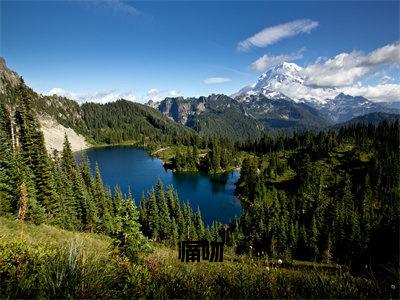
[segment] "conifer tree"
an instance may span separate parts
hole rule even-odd
[[[180,212],[180,203],[178,197],[175,192],[172,185],[170,185],[167,190],[167,192],[166,194],[168,207],[170,214],[171,219],[175,219],[176,222],[179,222]]]
[[[52,171],[51,166],[51,162],[46,150],[45,145],[43,134],[39,131],[36,135],[37,137],[35,145],[35,150],[33,154],[33,164],[32,169],[34,173],[38,199],[43,206],[48,212],[50,207],[55,200],[54,189],[54,180]]]
[[[61,155],[61,163],[63,168],[68,175],[72,176],[73,171],[75,168],[75,162],[72,151],[70,142],[69,142],[67,134],[64,135],[64,140],[63,149]]]
[[[175,219],[172,219],[171,226],[171,231],[170,242],[174,247],[179,241],[179,236],[178,227],[176,223]]]
[[[319,253],[318,248],[318,243],[317,245],[318,239],[318,232],[315,216],[312,220],[310,232],[308,241],[309,245],[310,253],[310,258],[315,261]]]
[[[117,214],[118,214],[123,198],[122,192],[119,186],[117,185],[114,189],[114,195],[113,199],[115,210],[114,208],[114,213]],[[129,194],[131,194],[130,189],[129,187],[128,195]]]
[[[155,240],[159,238],[159,215],[157,202],[155,192],[153,188],[148,194],[147,199],[148,203],[147,210],[147,221],[149,233],[150,238],[155,239]]]
[[[148,221],[147,203],[143,193],[142,194],[142,198],[140,203],[139,216],[139,221],[141,225],[142,231],[143,232],[145,236],[150,236],[149,228],[148,225]]]
[[[4,216],[6,215],[10,215],[16,212],[17,208],[18,191],[17,180],[17,169],[16,162],[6,135],[4,131],[0,127],[0,215]]]
[[[31,170],[27,167],[20,165],[19,168],[19,174],[21,181],[19,186],[24,186],[25,193],[21,193],[21,197],[26,198],[27,209],[25,219],[32,222],[37,225],[38,225],[44,222],[46,218],[45,215],[45,210],[38,202],[36,196],[36,190],[35,185],[33,179],[33,174]],[[18,206],[21,208],[23,199],[22,198]]]
[[[141,253],[147,246],[147,242],[145,238],[140,230],[139,217],[137,209],[134,201],[130,192],[130,190],[127,198],[122,200],[120,207],[119,214],[121,218],[121,226],[117,234],[120,238],[120,242],[119,247],[120,251],[125,255],[132,261],[136,261]]]
[[[112,216],[110,212],[110,209],[106,194],[104,190],[103,184],[100,172],[98,165],[96,165],[95,172],[95,182],[94,199],[97,204],[99,213],[100,223],[100,228],[102,232],[107,233],[112,233],[114,229],[113,224]]]
[[[78,207],[77,210],[77,215],[79,219],[80,219],[84,229],[92,232],[96,226],[98,222],[98,213],[97,208],[92,195],[88,189],[80,172],[74,169],[73,173],[74,173],[73,181],[74,189],[74,196]]]
[[[205,229],[201,214],[200,209],[199,207],[198,207],[194,217],[195,223],[194,221],[194,225],[196,229],[197,237],[199,240],[204,239],[205,239]]]
[[[156,197],[158,212],[159,216],[158,221],[158,232],[161,239],[161,240],[168,239],[171,233],[171,220],[165,195],[163,184],[160,179],[157,182],[155,193]]]

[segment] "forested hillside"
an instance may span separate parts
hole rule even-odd
[[[144,145],[150,142],[176,144],[190,144],[191,139],[195,139],[195,133],[191,130],[170,120],[153,109],[143,105],[124,100],[120,100],[115,102],[106,104],[86,103],[81,106],[81,114],[84,121],[89,130],[90,137],[97,143],[113,144],[131,141],[136,142],[140,142]]]
[[[19,99],[12,125],[7,116],[5,106],[1,105],[0,198],[0,226],[2,233],[0,244],[0,297],[28,298],[46,296],[57,297],[185,297],[192,298],[211,297],[215,298],[272,297],[306,298],[314,296],[339,298],[370,297],[388,297],[394,293],[389,284],[396,281],[397,252],[398,180],[398,124],[383,123],[380,127],[361,125],[344,129],[338,133],[330,132],[316,136],[309,132],[289,138],[271,139],[266,137],[255,143],[236,144],[237,150],[246,150],[251,157],[243,162],[241,179],[238,186],[238,193],[242,198],[244,213],[240,219],[224,229],[221,224],[214,223],[209,229],[205,227],[199,210],[193,212],[188,204],[180,202],[171,186],[166,191],[161,182],[143,198],[138,211],[130,194],[123,196],[118,188],[112,193],[103,185],[99,169],[93,177],[86,162],[79,166],[75,164],[67,138],[62,152],[49,156],[44,147],[43,137],[30,106],[30,99],[21,88],[15,94]],[[203,262],[187,265],[178,261],[175,245],[182,239],[226,240],[225,263]],[[364,171],[371,174],[358,180],[354,178]],[[358,267],[368,258],[367,269]],[[336,177],[334,171],[342,174],[343,178]],[[312,262],[300,262],[293,259],[304,259]],[[379,274],[378,281],[370,273]],[[378,263],[386,268],[377,268]]]
[[[112,297],[265,298],[308,298],[317,296],[323,298],[390,297],[398,291],[400,188],[400,121],[386,120],[378,124],[351,124],[336,130],[316,132],[307,131],[236,141],[216,135],[203,136],[171,120],[150,108],[123,100],[103,105],[87,104],[80,106],[61,98],[69,104],[58,109],[58,104],[36,94],[21,81],[17,84],[5,83],[0,98],[0,297],[27,298],[43,297],[68,298]],[[199,209],[195,210],[179,199],[173,187],[164,187],[161,181],[141,199],[133,199],[129,191],[125,196],[117,186],[113,192],[103,184],[99,168],[92,174],[87,160],[77,166],[68,140],[65,136],[63,151],[48,153],[38,119],[39,110],[65,121],[97,143],[135,143],[150,148],[162,145],[173,151],[170,163],[178,171],[203,171],[215,173],[241,166],[241,174],[236,190],[243,207],[243,216],[226,226],[215,222],[209,227],[205,226]],[[225,263],[201,262],[188,266],[177,260],[177,242],[187,240],[225,241]],[[73,119],[66,118],[72,112]]]
[[[217,135],[229,138],[232,140],[243,140],[251,138],[259,138],[266,128],[253,117],[246,114],[242,105],[235,100],[225,95],[213,94],[207,97],[191,98],[176,97],[174,98],[167,98],[159,103],[156,107],[160,112],[177,122],[195,130],[202,135]]]
[[[28,87],[20,77],[6,67],[3,60],[0,69],[0,102],[5,106],[7,118],[15,114],[16,107],[20,106],[23,97],[29,100],[29,105],[34,117],[39,120],[50,118],[65,127],[73,129],[76,133],[84,136],[90,144],[106,144],[131,143],[151,149],[165,144],[184,145],[194,144],[192,140],[196,139],[196,133],[192,130],[171,120],[152,108],[141,104],[123,100],[105,104],[87,103],[80,105],[75,101],[55,95],[51,96],[45,96],[38,94]]]
[[[236,226],[239,238],[236,249],[242,253],[253,253],[258,256],[281,257],[292,257],[297,259],[328,262],[333,261],[350,265],[355,270],[362,271],[366,268],[383,271],[398,266],[399,259],[400,172],[400,129],[398,119],[395,123],[383,122],[376,126],[369,124],[356,124],[341,128],[338,132],[330,131],[314,135],[309,132],[275,140],[266,137],[255,143],[243,144],[240,148],[253,152],[258,156],[243,161],[241,177],[237,185],[237,194],[241,197],[244,211]]]

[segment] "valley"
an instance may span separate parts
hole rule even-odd
[[[104,104],[94,103],[81,104],[61,96],[44,96],[33,91],[2,61],[0,91],[0,226],[3,233],[0,237],[0,277],[8,279],[1,282],[1,296],[32,297],[47,295],[54,297],[128,297],[271,297],[388,297],[394,292],[389,282],[397,282],[395,267],[397,261],[400,163],[399,150],[399,114],[378,105],[372,105],[364,98],[339,94],[329,103],[292,100],[283,94],[264,89],[258,94],[248,89],[233,98],[222,94],[196,98],[167,98],[152,107],[122,99]],[[207,261],[185,266],[176,259],[177,244],[184,239],[225,241],[225,262],[210,266]],[[93,252],[90,245],[96,245],[98,252]],[[44,271],[38,276],[37,267]],[[51,278],[59,278],[58,284]]]
[[[101,0],[17,1],[0,1],[0,299],[400,299],[400,60],[399,1],[307,1],[177,1]]]

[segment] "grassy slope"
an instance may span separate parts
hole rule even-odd
[[[336,266],[311,264],[311,266],[300,262],[285,266],[266,260],[254,260],[250,257],[235,255],[231,248],[226,249],[223,263],[212,263],[204,261],[197,263],[182,263],[177,258],[177,251],[157,243],[152,244],[153,251],[139,262],[134,264],[119,256],[108,237],[95,234],[70,232],[46,225],[37,226],[25,223],[23,241],[20,240],[20,229],[17,221],[0,218],[0,297],[22,298],[42,296],[59,298],[78,297],[84,298],[141,297],[159,298],[163,297],[176,298],[265,298],[274,297],[307,298],[311,297],[324,298],[361,298],[380,294],[371,280],[353,277]]]
[[[47,243],[59,246],[74,241],[82,245],[83,248],[88,249],[96,249],[97,254],[107,254],[110,246],[111,240],[109,237],[103,235],[86,233],[74,232],[64,230],[51,226],[43,224],[39,225],[35,225],[31,223],[25,223],[23,227],[22,238],[28,245],[34,246],[43,243]],[[11,220],[4,218],[0,218],[0,241],[13,241],[21,237],[21,225],[15,220]]]

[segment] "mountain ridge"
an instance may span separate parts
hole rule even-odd
[[[371,101],[365,97],[348,95],[338,90],[330,88],[315,88],[306,84],[306,78],[302,73],[303,68],[294,63],[283,62],[271,68],[261,75],[256,82],[243,88],[231,96],[240,102],[245,102],[252,98],[257,97],[260,99],[266,98],[281,99],[290,99],[297,103],[304,103],[316,109],[319,113],[330,121],[337,123],[343,122],[367,113],[380,111],[388,113],[393,112],[400,113],[400,112],[393,103],[380,103]]]
[[[97,144],[121,143],[128,141],[138,143],[143,146],[159,142],[183,142],[188,141],[197,133],[190,129],[169,119],[156,110],[141,104],[125,100],[121,100],[105,104],[87,103],[80,105],[75,101],[56,95],[50,96],[38,94],[25,84],[22,78],[15,72],[8,69],[3,58],[0,62],[0,105],[5,107],[8,114],[7,122],[11,124],[15,123],[16,113],[22,108],[21,98],[29,99],[29,105],[39,121],[40,128],[44,135],[46,147],[49,153],[62,149],[65,134],[70,140],[72,149],[76,151]]]

